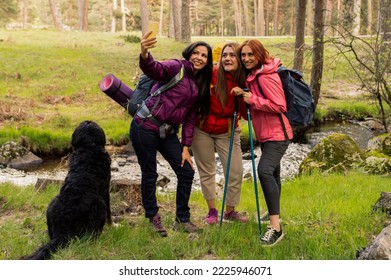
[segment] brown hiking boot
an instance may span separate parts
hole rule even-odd
[[[167,237],[167,235],[168,235],[166,230],[163,226],[162,224],[160,215],[157,213],[154,217],[150,217],[149,219],[155,231],[162,237]]]

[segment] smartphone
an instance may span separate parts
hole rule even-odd
[[[159,24],[160,23],[151,21],[149,23],[148,22],[147,33],[151,31],[153,32],[148,36],[148,38],[152,38],[157,36],[159,28]]]

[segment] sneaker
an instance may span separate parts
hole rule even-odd
[[[205,219],[206,223],[209,224],[214,224],[218,223],[218,213],[216,209],[217,208],[211,208],[208,213]]]
[[[272,246],[279,242],[282,238],[283,238],[284,234],[281,228],[279,232],[274,228],[272,227],[268,227],[268,229],[264,235],[261,239],[262,246]]]
[[[224,215],[224,219],[230,221],[241,222],[246,223],[248,220],[248,218],[241,216],[238,212],[233,210],[234,211],[228,212],[230,213],[225,212]]]
[[[163,226],[161,222],[161,218],[159,214],[157,214],[153,217],[151,217],[149,218],[150,222],[157,233],[162,237],[167,237],[167,235],[168,235],[166,230]]]
[[[174,224],[173,229],[176,231],[183,231],[189,233],[194,233],[200,231],[202,231],[202,229],[201,229],[191,222],[183,222],[175,221]]]

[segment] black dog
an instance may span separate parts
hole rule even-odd
[[[110,224],[112,224],[111,216],[109,191],[111,175],[111,160],[109,155],[105,149],[106,138],[104,132],[100,126],[94,122],[90,121],[83,121],[75,130],[72,135],[72,145],[73,151],[69,160],[69,170],[59,194],[51,201],[46,212],[48,231],[50,239],[49,243],[42,246],[34,253],[28,256],[22,258],[39,260],[48,259],[59,249],[67,246],[72,238],[85,236],[90,234],[96,237],[100,236],[106,220]]]

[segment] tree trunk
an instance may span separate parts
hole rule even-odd
[[[291,35],[292,36],[294,32],[295,26],[295,20],[294,20],[296,15],[295,14],[295,7],[294,0],[291,0],[290,3],[290,20],[289,35]],[[296,19],[298,17],[297,15]]]
[[[53,20],[54,27],[57,29],[61,29],[61,25],[56,11],[56,5],[54,1],[55,0],[49,0],[49,4],[51,13]]]
[[[382,71],[381,73],[383,78],[378,80],[382,81],[380,87],[381,89],[381,94],[383,99],[387,103],[390,108],[391,106],[391,89],[389,79],[388,81],[386,72],[388,75],[391,71],[391,0],[381,0],[380,5],[381,22],[380,25],[382,28],[382,40],[383,42],[380,49],[380,59],[379,59],[384,66],[382,66]],[[384,116],[383,121],[386,133],[388,130],[387,121]]]
[[[253,0],[254,12],[254,35],[257,36],[258,34],[258,13],[257,0]]]
[[[117,0],[113,0],[112,12],[111,17],[112,15],[111,24],[111,31],[113,34],[116,30],[116,17],[115,17],[117,10],[118,7]]]
[[[353,30],[354,16],[353,8],[354,6],[353,0],[343,0],[342,3],[342,25],[346,32],[350,32]]]
[[[258,0],[257,11],[258,11],[257,16],[257,29],[256,35],[261,36],[265,36],[265,20],[264,5],[264,1],[262,0]]]
[[[222,1],[220,1],[220,22],[219,20],[220,26],[220,30],[219,34],[220,36],[224,36],[224,9]]]
[[[296,21],[296,34],[295,45],[294,64],[294,68],[298,70],[302,71],[303,66],[304,54],[305,36],[305,32],[306,10],[306,6],[307,0],[299,0],[297,1],[296,14],[297,14]]]
[[[148,13],[147,0],[140,0],[140,10],[141,26],[141,30],[143,35],[147,32],[148,20]]]
[[[182,6],[181,10],[182,10],[181,16],[182,20],[181,29],[181,38],[182,42],[186,43],[190,43],[191,41],[191,36],[190,17],[190,0],[182,0]]]
[[[174,29],[174,34],[176,42],[177,41],[181,41],[182,37],[181,39],[181,4],[180,0],[172,0],[173,8]]]
[[[163,32],[163,27],[162,29],[163,24],[164,10],[164,0],[161,0],[160,5],[159,23],[159,33],[158,31],[159,36],[162,36]]]
[[[389,45],[390,45],[391,41],[391,1],[389,0],[382,0],[382,4],[381,6],[383,17],[383,28],[384,42]]]
[[[175,0],[169,0],[169,14],[168,31],[168,38],[174,38],[175,36],[174,29],[175,31],[174,24],[174,18],[173,1]]]
[[[332,24],[332,15],[333,5],[332,0],[327,0],[326,2],[325,19],[325,35],[331,36],[332,34],[332,29],[333,31]]]
[[[361,18],[361,0],[355,0],[354,3],[353,13],[354,15],[354,20],[353,33],[354,35],[358,35],[360,34]]]
[[[324,38],[324,0],[314,0],[314,27],[313,50],[312,70],[311,77],[311,87],[313,92],[314,98],[315,107],[317,106],[320,94],[321,83],[322,79],[323,67]]]
[[[336,23],[335,30],[340,30],[340,27],[339,27],[342,16],[341,13],[341,0],[338,0],[337,2]]]
[[[313,2],[312,0],[307,2],[307,16],[309,19],[314,18],[313,13],[314,15],[313,8]],[[312,30],[313,25],[309,24],[311,23],[309,21],[306,26],[306,35],[313,35],[313,28]]]
[[[274,2],[275,2],[274,21],[273,19],[273,35],[278,35],[278,10],[279,0],[275,0]]]
[[[125,7],[124,0],[121,0],[121,5],[122,21],[122,31],[125,32],[126,32],[126,18]]]
[[[367,29],[367,34],[370,35],[372,34],[373,16],[373,2],[372,0],[368,0],[368,4],[367,2],[368,7],[367,22],[368,20]]]
[[[84,10],[83,25],[83,31],[88,31],[88,0],[85,0],[84,5]]]
[[[88,15],[85,14],[88,14],[88,0],[78,0],[78,30],[81,31],[86,31],[86,26],[84,25],[88,24]],[[87,23],[86,20],[86,16],[87,18]]]
[[[23,28],[27,28],[28,16],[28,0],[23,0],[23,11],[22,9],[23,13]]]
[[[239,11],[239,7],[238,0],[233,0],[234,11],[234,15],[235,31],[235,36],[239,36],[242,35],[242,27],[241,16]]]
[[[251,34],[251,28],[249,12],[248,1],[246,0],[242,0],[243,8],[244,17],[245,29],[245,34],[246,36],[250,36]]]

